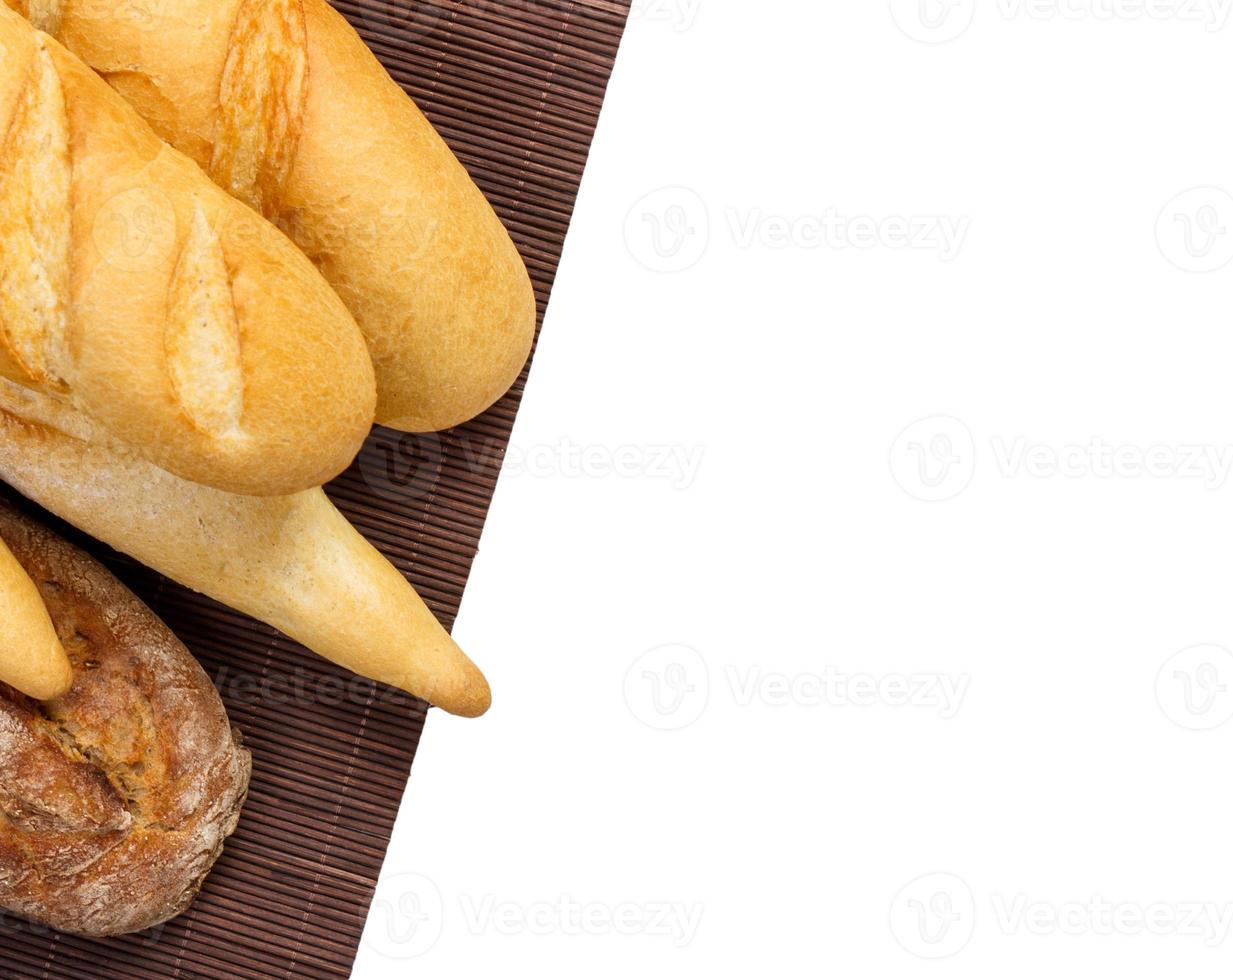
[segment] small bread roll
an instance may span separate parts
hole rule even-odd
[[[0,681],[37,700],[45,700],[64,693],[73,678],[68,658],[58,638],[37,588],[0,537]]]

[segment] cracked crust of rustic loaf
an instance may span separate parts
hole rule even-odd
[[[74,684],[64,696],[39,703],[0,684],[0,908],[65,932],[98,937],[142,931],[186,911],[236,825],[247,791],[252,762],[206,674],[167,627],[99,563],[7,506],[0,503],[0,536],[38,586],[74,670]]]

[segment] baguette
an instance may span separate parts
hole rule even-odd
[[[356,531],[318,488],[283,497],[239,496],[190,483],[164,471],[119,446],[96,443],[88,420],[44,397],[0,381],[0,476],[21,492],[79,528],[171,578],[273,626],[315,652],[359,674],[402,689],[457,715],[476,716],[488,709],[491,694],[484,676],[456,645],[403,576]]]
[[[224,188],[281,226],[322,271],[356,318],[367,339],[376,370],[379,422],[409,431],[432,431],[461,423],[489,407],[513,383],[529,354],[535,327],[535,301],[528,274],[507,232],[469,175],[408,96],[392,80],[345,19],[321,0],[9,0],[9,4],[54,34],[130,101],[164,139],[193,158]]]
[[[66,653],[57,635],[37,587],[0,537],[0,683],[9,685],[35,700],[45,700],[63,694],[72,682],[72,670]]]
[[[213,185],[190,159],[164,145],[127,103],[60,45],[0,5],[0,375],[71,404],[148,460],[182,477],[233,492],[279,495],[315,486],[343,470],[357,451],[372,420],[376,397],[371,362],[353,318],[311,264],[281,233]]]

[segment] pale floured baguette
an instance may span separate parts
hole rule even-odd
[[[123,99],[60,45],[0,5],[0,375],[70,403],[143,456],[177,475],[235,492],[261,494],[287,493],[319,485],[349,464],[371,424],[376,399],[371,361],[354,320],[323,278],[282,233],[214,185],[189,158],[165,145]]]
[[[181,480],[119,447],[95,444],[89,421],[46,398],[0,380],[0,477],[30,498],[95,537],[177,581],[275,627],[321,655],[364,676],[404,689],[452,713],[476,717],[488,708],[491,694],[482,674],[451,639],[404,577],[347,522],[319,488],[283,497],[237,496]]]
[[[0,536],[0,681],[37,700],[46,700],[64,693],[72,683],[72,668],[36,586]]]
[[[414,431],[446,428],[476,415],[506,391],[527,359],[534,330],[536,305],[528,275],[509,236],[474,182],[409,97],[396,85],[348,23],[322,0],[6,0],[90,64],[145,116],[163,138],[195,159],[220,185],[279,224],[316,263],[355,316],[368,341],[377,373],[378,422]]]

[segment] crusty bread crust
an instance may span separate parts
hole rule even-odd
[[[189,906],[237,822],[249,781],[251,761],[206,674],[165,625],[96,561],[5,505],[0,505],[0,537],[36,582],[74,669],[73,685],[65,695],[40,704],[0,684],[0,908],[61,930],[88,936],[106,936],[139,931],[179,915]]]
[[[189,158],[165,145],[130,106],[75,57],[0,3],[0,375],[73,404],[152,462],[187,479],[239,493],[280,494],[320,485],[349,465],[372,424],[376,395],[371,359],[354,319],[310,261],[278,230],[215,186]]]
[[[199,163],[219,184],[278,223],[316,264],[355,316],[368,342],[377,375],[377,420],[397,428],[423,432],[450,427],[482,412],[506,391],[526,361],[534,333],[536,309],[530,278],[505,228],[456,157],[343,17],[322,0],[161,0],[147,5],[105,0],[59,0],[52,4],[6,0],[56,36],[103,77],[149,121],[158,134]]]

